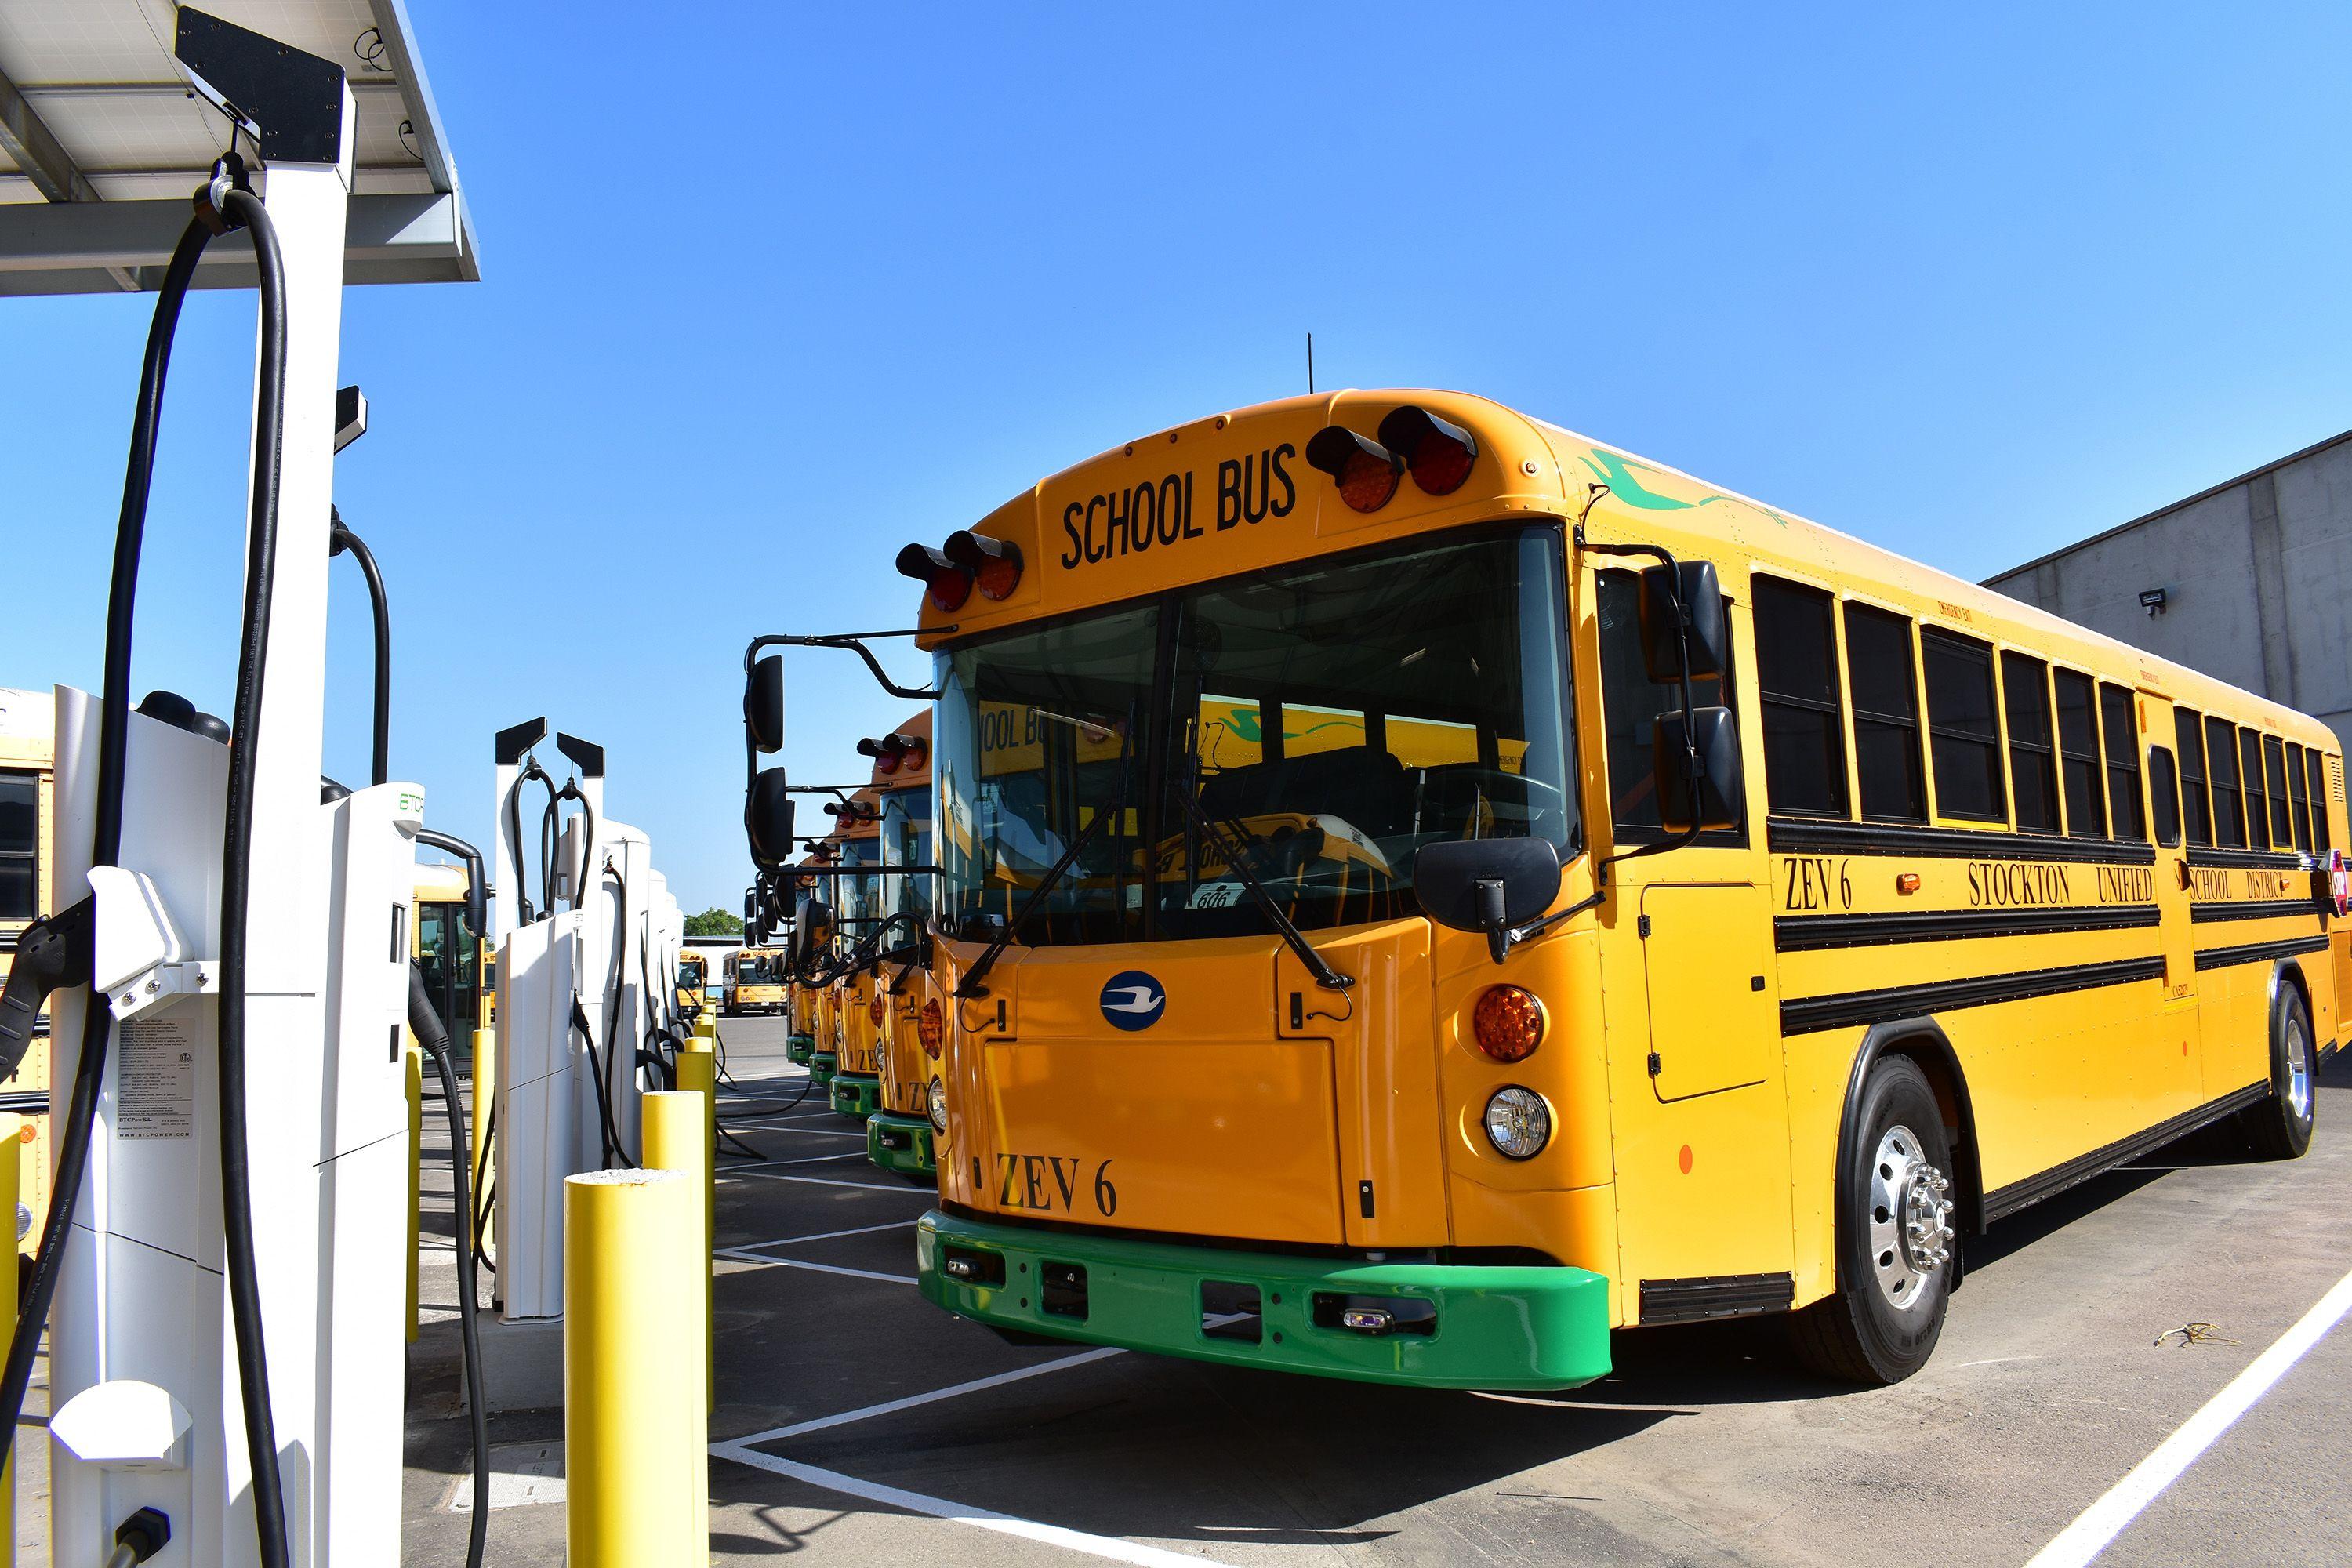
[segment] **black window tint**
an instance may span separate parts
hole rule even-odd
[[[2105,837],[2106,826],[2099,765],[2096,722],[2094,712],[2093,681],[2086,676],[2062,669],[2053,674],[2067,832],[2076,837]]]
[[[2103,684],[2100,689],[2103,711],[2109,814],[2115,838],[2147,839],[2141,795],[2133,693],[2126,689]]]
[[[2221,847],[2243,847],[2247,841],[2236,752],[2231,727],[2224,720],[2210,717],[2205,720],[2207,760],[2214,809],[2215,843]]]
[[[2276,736],[2264,736],[2263,742],[2272,847],[2281,850],[2286,850],[2294,841],[2291,807],[2286,789],[2283,741]]]
[[[2285,745],[2285,773],[2294,844],[2298,850],[2307,852],[2312,848],[2311,803],[2307,787],[2304,748],[2295,742]]]
[[[1940,816],[2000,823],[2007,818],[1995,711],[1991,651],[1986,645],[1931,627],[1921,634],[1937,808]]]
[[[2187,841],[2193,846],[2205,846],[2212,843],[2210,802],[2207,791],[2200,715],[2189,710],[2175,709],[2175,722]]]
[[[30,772],[0,772],[0,921],[30,921],[41,912],[38,859],[39,827],[37,775]]]
[[[1756,652],[1769,809],[1774,812],[1844,817],[1849,815],[1843,749],[1843,730],[1830,594],[1759,575],[1753,580]]]
[[[2326,760],[2322,752],[2313,749],[2306,753],[2306,770],[2311,809],[2315,852],[2324,855],[2331,849],[2332,844],[2326,784]]]
[[[2001,677],[2010,758],[2011,788],[2014,798],[2017,827],[2023,831],[2055,832],[2059,826],[2055,758],[2052,737],[2046,666],[2041,661],[2017,652],[2001,654]]]
[[[1862,816],[1866,818],[1924,821],[1927,815],[1909,622],[1901,616],[1850,603],[1844,612],[1849,684],[1853,712],[1854,743]]]
[[[2152,745],[2148,748],[2150,798],[2156,840],[2163,847],[2178,847],[2181,841],[2179,799],[2177,772],[2172,752],[2167,748]]]
[[[1622,838],[1638,842],[1660,837],[1660,820],[1652,761],[1653,734],[1657,715],[1679,711],[1680,686],[1650,682],[1643,658],[1639,626],[1640,583],[1634,572],[1611,571],[1599,574],[1598,611],[1605,731],[1612,816]],[[1732,705],[1730,679],[1710,675],[1691,678],[1694,706]],[[1745,826],[1734,834],[1709,834],[1704,842],[1745,842]]]
[[[2249,847],[2260,849],[2271,848],[2270,821],[2264,790],[2261,740],[2258,732],[2242,727],[2237,732]]]

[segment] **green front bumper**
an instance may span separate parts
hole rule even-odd
[[[837,1056],[835,1052],[819,1050],[813,1053],[809,1065],[809,1077],[817,1087],[824,1088],[834,1080],[837,1067]]]
[[[1608,1281],[1599,1274],[1567,1266],[1486,1267],[1332,1260],[1055,1232],[966,1218],[933,1210],[919,1225],[919,1283],[925,1298],[956,1314],[996,1326],[1121,1348],[1328,1376],[1419,1386],[1511,1390],[1560,1389],[1592,1382],[1611,1371]],[[1382,1333],[1339,1326],[1339,1314],[1349,1310],[1385,1313],[1398,1325]],[[1213,1335],[1203,1316],[1230,1313],[1255,1289],[1258,1321],[1229,1322]],[[952,1259],[976,1277],[958,1279],[945,1271]]]
[[[814,1040],[813,1035],[794,1034],[788,1037],[787,1048],[788,1060],[796,1065],[808,1066],[814,1053]]]
[[[867,1150],[870,1162],[882,1169],[911,1176],[936,1176],[936,1168],[933,1142],[933,1128],[927,1119],[878,1110],[867,1119]]]
[[[879,1107],[880,1081],[877,1076],[866,1074],[839,1073],[832,1078],[830,1084],[831,1106],[836,1113],[862,1120],[871,1116]]]

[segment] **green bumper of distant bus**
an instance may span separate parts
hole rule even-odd
[[[1332,1377],[1416,1386],[1502,1390],[1558,1390],[1591,1383],[1611,1371],[1608,1281],[1599,1274],[1567,1266],[1494,1267],[1342,1261],[1036,1230],[933,1211],[919,1226],[919,1285],[925,1298],[955,1314],[1000,1327],[1120,1348]],[[1258,1318],[1211,1324],[1210,1316],[1230,1316],[1249,1288],[1257,1291]],[[1347,1312],[1368,1327],[1342,1326]]]
[[[872,1163],[883,1169],[911,1176],[935,1176],[937,1171],[933,1142],[933,1128],[927,1119],[882,1110],[873,1113],[866,1121],[867,1153]]]
[[[787,1056],[792,1064],[808,1066],[814,1053],[814,1041],[813,1034],[793,1034],[787,1037]]]
[[[863,1120],[869,1117],[880,1107],[880,1080],[877,1075],[841,1072],[835,1075],[830,1081],[830,1098],[833,1110],[839,1114]]]
[[[833,1051],[814,1051],[809,1063],[809,1077],[814,1084],[821,1088],[828,1086],[835,1078],[837,1068],[837,1054]]]

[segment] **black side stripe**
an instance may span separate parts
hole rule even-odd
[[[2273,869],[2297,870],[2302,867],[2298,853],[2193,846],[2185,850],[2186,861],[2189,866],[2225,868]]]
[[[2079,863],[2153,865],[2156,852],[2151,845],[2013,832],[1989,832],[1895,824],[1774,818],[1768,820],[1768,845],[1770,852],[1907,855],[1948,858],[1981,858]]]
[[[2158,910],[2153,905],[1938,911],[1866,913],[1775,917],[1774,929],[1776,950],[1785,952],[1941,940],[2053,933],[2152,927],[2158,923]]]
[[[1875,1022],[2161,978],[2166,969],[2162,957],[2151,956],[1787,1000],[1781,1004],[1781,1028],[1785,1036],[1872,1024]]]
[[[2326,950],[2329,941],[2325,935],[2199,951],[2194,964],[2199,971],[2203,971],[2321,952]]]
[[[2220,901],[2198,902],[2191,905],[2191,921],[2197,922],[2240,921],[2295,916],[2310,917],[2322,914],[2323,910],[2332,910],[2332,906],[2322,906],[2309,898],[2242,902]]]
[[[2266,1098],[2272,1091],[2268,1081],[2256,1083],[2194,1109],[2142,1131],[1985,1194],[1984,1219],[1989,1224],[2088,1180],[2110,1169]]]

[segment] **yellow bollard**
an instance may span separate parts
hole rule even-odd
[[[4,1278],[13,1326],[20,1282],[18,1241],[14,1230],[20,1187],[19,1139],[29,1144],[37,1135],[37,1130],[12,1113],[0,1113],[0,1214],[7,1216],[7,1254]],[[12,1444],[7,1458],[0,1463],[0,1565],[16,1563],[15,1478]],[[21,1429],[16,1440],[24,1440]]]
[[[471,1194],[478,1212],[485,1215],[477,1252],[495,1264],[495,1226],[489,1221],[488,1211],[494,1209],[497,1196],[492,1183],[497,1065],[497,1033],[494,1026],[486,1026],[478,1032],[473,1047],[471,1068],[471,1146],[475,1153]]]
[[[696,1183],[708,1197],[712,1188],[711,1167],[714,1152],[707,1134],[708,1092],[684,1089],[649,1093],[642,1097],[643,1163],[648,1168],[678,1172]],[[715,1404],[715,1370],[709,1365],[715,1347],[711,1310],[711,1256],[708,1230],[709,1210],[706,1205],[706,1226],[701,1279],[701,1314],[706,1331],[707,1398],[706,1412]]]
[[[408,1122],[408,1240],[406,1277],[406,1339],[413,1343],[419,1338],[419,1260],[421,1194],[421,1152],[423,1134],[423,1050],[413,1035],[404,1035],[404,1065]]]
[[[692,1338],[669,1331],[700,1307],[694,1269],[693,1187],[685,1174],[657,1169],[601,1171],[567,1177],[564,1196],[564,1373],[568,1557],[569,1568],[708,1568],[708,1422],[691,1390]]]
[[[715,1256],[715,1178],[717,1159],[715,1056],[707,1051],[690,1050],[677,1054],[677,1079],[680,1090],[698,1092],[702,1099],[704,1165],[703,1170],[703,1251],[707,1266]],[[715,1409],[715,1301],[711,1316],[707,1321],[707,1356],[711,1374],[712,1403]]]

